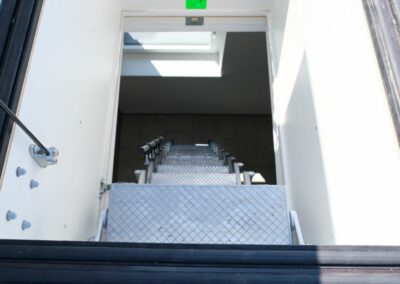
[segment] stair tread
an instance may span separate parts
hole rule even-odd
[[[229,170],[227,166],[212,166],[192,165],[194,166],[186,165],[183,166],[179,165],[158,165],[157,172],[158,173],[198,173],[202,174],[207,173],[229,173]]]
[[[284,188],[280,186],[261,185],[257,186],[184,186],[121,184],[112,184],[111,191],[107,231],[108,241],[119,242],[158,243],[227,244],[256,244],[287,245],[291,244],[290,230],[288,214],[286,207]]]
[[[186,160],[200,160],[204,159],[208,161],[211,160],[211,161],[214,160],[218,161],[220,159],[216,156],[200,155],[182,154],[177,155],[173,154],[169,154],[163,159],[166,161],[170,160],[168,159]]]
[[[170,157],[168,158],[163,160],[161,164],[168,165],[199,165],[218,166],[223,166],[223,162],[222,160],[214,159],[208,159],[188,158],[178,158]]]
[[[170,158],[168,157],[175,158],[203,158],[203,157],[207,159],[219,159],[219,157],[215,155],[196,154],[189,153],[170,153],[167,155],[163,157],[166,158]]]
[[[151,179],[151,184],[159,184],[182,185],[236,185],[236,174],[212,173],[204,173],[200,174],[196,173],[153,173]]]

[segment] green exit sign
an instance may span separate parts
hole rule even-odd
[[[186,9],[207,9],[207,0],[186,0]]]

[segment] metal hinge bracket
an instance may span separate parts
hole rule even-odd
[[[111,184],[104,183],[106,182],[103,179],[100,183],[100,187],[99,198],[103,198],[102,197],[105,193],[111,189]]]

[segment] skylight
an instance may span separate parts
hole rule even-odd
[[[210,32],[128,32],[130,33],[125,33],[124,38],[125,50],[150,52],[154,51],[167,52],[202,52],[215,52],[215,43],[214,45],[215,38],[214,33]]]
[[[191,77],[221,77],[221,69],[225,44],[226,33],[220,32],[126,32],[124,35],[124,53],[122,71],[122,76]]]

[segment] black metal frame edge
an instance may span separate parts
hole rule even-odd
[[[29,61],[34,40],[43,4],[43,0],[19,0],[18,2],[25,2],[29,1],[34,2],[34,5],[30,15],[30,18],[26,33],[20,34],[17,40],[23,40],[23,51],[19,58],[15,60],[18,64],[17,71],[10,96],[10,100],[8,105],[11,110],[16,111],[18,107],[22,89]],[[0,142],[0,173],[4,172],[3,171],[11,137],[13,126],[12,121],[8,118],[6,118],[0,127],[1,131]],[[10,0],[16,2],[16,0]]]
[[[377,14],[377,9],[382,9],[375,4],[373,0],[362,0],[369,27],[376,54],[382,78],[386,92],[386,94],[397,136],[398,142],[400,145],[400,109],[399,88],[400,84],[394,76],[390,60],[390,56],[400,56],[400,54],[394,55],[389,53],[388,45],[392,44],[385,41],[382,34],[382,26],[385,23],[381,23]],[[400,42],[400,36],[399,31],[397,31],[396,41]]]
[[[254,265],[317,266],[321,265],[330,266],[400,266],[400,247],[380,246],[282,246],[248,245],[204,245],[170,244],[119,243],[103,242],[80,242],[58,241],[34,241],[0,240],[0,262],[6,260],[27,260],[76,261],[124,263],[169,263],[187,265],[203,264],[224,265]]]
[[[98,283],[111,282],[156,283],[376,283],[400,283],[400,247],[324,246],[279,246],[213,245],[153,244],[123,243],[101,243],[89,242],[0,240],[0,282],[94,282]]]

